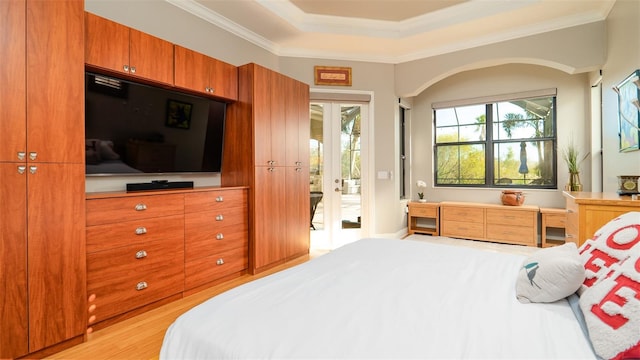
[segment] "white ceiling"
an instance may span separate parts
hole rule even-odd
[[[165,0],[168,2],[239,36],[279,56],[303,57],[389,63],[399,63],[578,25],[604,20],[616,0],[330,0]]]

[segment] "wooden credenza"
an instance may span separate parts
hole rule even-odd
[[[595,232],[608,222],[618,216],[631,211],[640,211],[640,200],[631,200],[631,195],[621,196],[616,193],[570,192],[565,191],[563,194],[566,200],[566,208],[567,212],[566,223],[566,241],[576,243],[579,247],[587,240],[593,236]]]
[[[247,188],[199,188],[201,189],[150,192],[88,194],[87,199],[87,290],[89,318],[88,326],[93,329],[101,328],[182,297],[186,291],[193,292],[240,275],[246,271],[248,260]]]
[[[531,246],[537,246],[537,237],[539,208],[535,206],[509,206],[492,204],[457,202],[440,202],[440,234],[443,236],[490,241]]]

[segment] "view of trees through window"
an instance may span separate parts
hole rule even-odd
[[[556,150],[555,96],[481,104],[434,109],[435,133],[435,185],[458,186],[479,186],[556,188],[557,180],[556,171]]]

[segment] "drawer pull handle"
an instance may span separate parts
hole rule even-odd
[[[137,227],[135,231],[136,235],[142,235],[147,233],[147,229],[144,227]]]
[[[566,234],[566,238],[572,238],[575,236],[571,234]]]
[[[143,211],[147,209],[147,206],[144,204],[142,203],[140,203],[135,205],[135,210],[138,211]]]
[[[217,215],[215,219],[217,220],[215,221],[220,221],[224,220],[224,218],[222,214],[218,214],[220,215]]]
[[[135,253],[137,254],[135,255],[136,259],[141,259],[147,257],[148,254],[147,253],[145,250],[141,250]]]
[[[216,263],[218,265],[222,265],[224,264],[224,260],[221,258],[217,260]]]
[[[224,197],[222,196],[217,196],[215,200],[217,202],[222,202],[224,201]]]
[[[137,291],[140,291],[146,289],[148,286],[147,282],[143,281],[140,281],[142,282],[137,283],[136,288]]]
[[[218,240],[222,240],[224,237],[225,236],[221,233],[219,233],[216,235],[216,239]]]
[[[567,211],[566,209],[567,213],[573,213],[575,212],[571,209],[567,209]]]

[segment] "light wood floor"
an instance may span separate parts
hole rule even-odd
[[[223,284],[218,285],[124,321],[88,335],[86,342],[53,355],[46,359],[90,359],[94,360],[111,359],[123,360],[128,359],[138,359],[149,360],[158,358],[165,331],[178,316],[195,306],[214,296],[237,286],[304,262],[320,254],[312,252],[311,256],[305,256],[257,275],[246,275]]]

